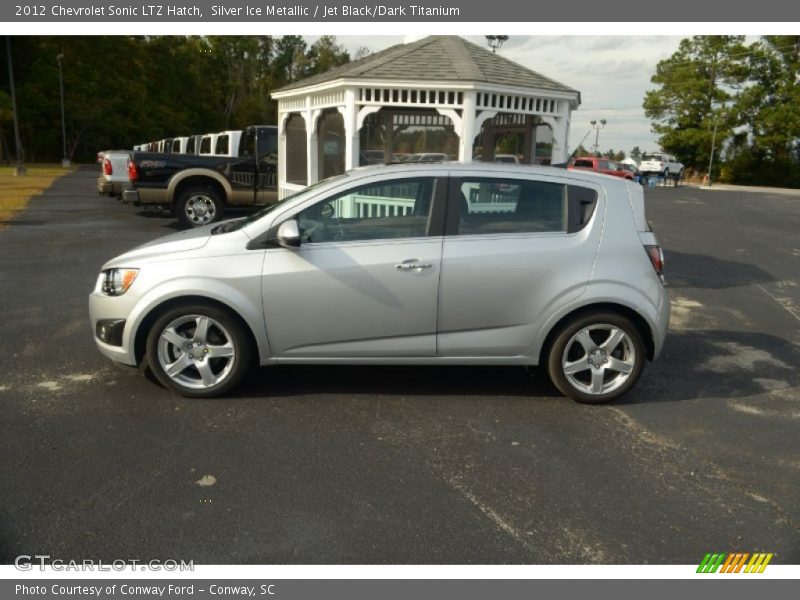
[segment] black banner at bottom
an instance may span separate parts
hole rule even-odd
[[[265,600],[439,600],[451,598],[461,600],[529,600],[539,598],[591,598],[595,599],[646,598],[650,600],[665,600],[718,597],[723,594],[726,599],[751,598],[756,594],[769,598],[787,597],[796,587],[796,581],[768,579],[755,580],[699,578],[695,580],[399,580],[200,580],[183,579],[125,580],[115,579],[81,580],[74,579],[0,580],[0,599],[27,599],[78,600],[92,598],[107,600],[151,600],[159,598],[174,600],[220,600],[254,598]]]

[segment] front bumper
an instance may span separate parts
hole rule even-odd
[[[112,297],[107,296],[96,290],[89,297],[89,311],[92,334],[98,349],[102,354],[113,361],[132,366],[136,365],[134,346],[134,341],[130,327],[130,322],[128,318],[137,301],[136,297],[125,295]],[[119,331],[114,331],[113,337],[109,337],[110,343],[103,342],[98,336],[98,323],[109,324],[121,321],[125,324],[121,325],[121,339],[117,338]]]

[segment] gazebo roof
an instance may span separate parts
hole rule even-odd
[[[458,36],[430,36],[410,44],[399,44],[320,74],[294,82],[275,91],[282,93],[289,92],[342,79],[442,81],[461,81],[530,88],[579,95],[578,91],[505,58]]]

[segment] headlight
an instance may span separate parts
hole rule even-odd
[[[102,293],[111,296],[119,296],[127,292],[127,291],[133,283],[137,276],[139,271],[138,269],[115,268],[103,271]]]

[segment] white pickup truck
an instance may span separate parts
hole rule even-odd
[[[671,156],[667,154],[659,152],[660,153],[647,153],[643,154],[641,163],[639,165],[639,170],[643,176],[657,175],[666,179],[670,178],[678,180],[682,179],[684,174],[684,165]]]
[[[130,185],[128,173],[128,162],[132,152],[128,150],[106,150],[98,154],[98,162],[100,163],[101,173],[97,180],[97,189],[99,194],[121,198],[123,190]]]

